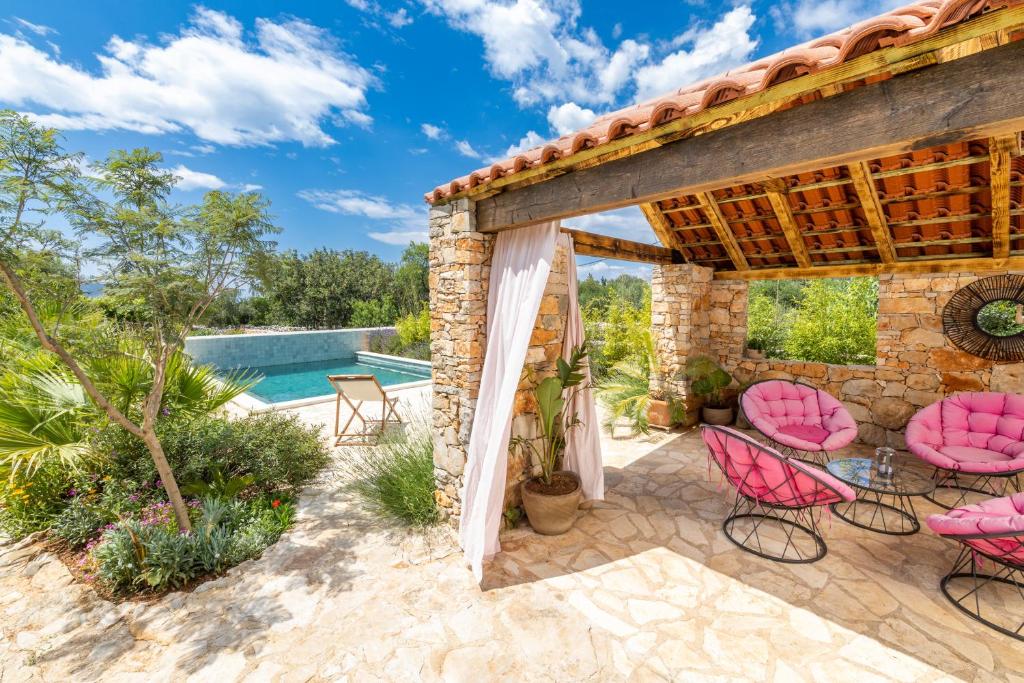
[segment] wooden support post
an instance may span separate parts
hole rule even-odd
[[[1018,139],[1016,135],[993,137],[989,141],[991,202],[992,210],[992,249],[994,258],[1007,258],[1010,252],[1010,176],[1012,152],[1018,148]]]
[[[798,266],[802,268],[808,268],[813,265],[800,229],[795,220],[785,189],[785,183],[780,179],[772,179],[764,184],[766,189],[766,195],[774,211]]]
[[[664,246],[672,249],[681,250],[684,246],[683,241],[673,229],[669,221],[661,210],[654,203],[644,203],[639,205],[642,212],[651,226],[656,235]]]
[[[875,242],[880,259],[884,263],[895,263],[897,259],[886,217],[880,201],[874,181],[868,163],[862,161],[850,164],[847,168]]]
[[[749,265],[720,208],[709,191],[696,194],[702,210],[724,248],[737,271],[744,271],[749,270]]]

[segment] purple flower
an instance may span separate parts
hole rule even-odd
[[[161,479],[157,479],[154,485],[154,486],[158,488],[161,488],[163,485],[163,483]]]
[[[167,407],[163,407],[161,410],[161,414],[165,417],[170,415],[170,411]]]
[[[74,488],[69,488],[67,492],[67,496],[69,497],[73,497],[77,496],[78,491]]]
[[[127,499],[131,502],[137,502],[139,499],[139,495],[137,494],[131,494]]]

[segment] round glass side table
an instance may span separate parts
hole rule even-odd
[[[870,458],[850,458],[834,460],[827,465],[827,471],[838,479],[854,488],[857,495],[855,501],[835,503],[831,507],[836,516],[858,527],[885,534],[896,535],[909,535],[919,532],[920,526],[912,500],[916,496],[924,496],[934,492],[935,484],[931,478],[908,467],[909,458],[898,455],[892,459],[893,473],[888,476],[879,474],[875,461]]]

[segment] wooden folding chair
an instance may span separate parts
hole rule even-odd
[[[397,409],[398,399],[389,397],[374,375],[328,375],[327,378],[336,392],[335,446],[342,445],[374,445],[389,423],[402,424]],[[381,418],[377,419],[366,416],[361,411],[363,404],[381,402]],[[344,426],[340,427],[340,408],[343,399],[352,412]],[[361,421],[362,430],[350,429],[357,418]]]

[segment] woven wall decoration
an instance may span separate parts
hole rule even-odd
[[[955,292],[943,311],[943,333],[959,348],[975,356],[997,361],[1024,361],[1024,332],[1005,336],[999,336],[988,333],[979,326],[978,315],[985,306],[995,301],[1009,301],[1024,305],[1024,275],[1002,275],[980,279]]]

